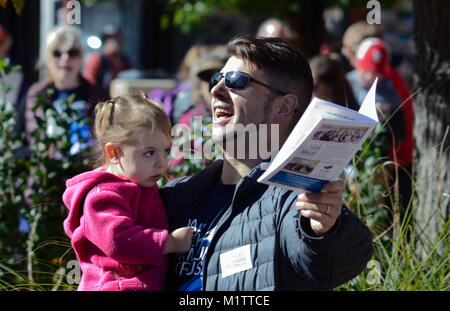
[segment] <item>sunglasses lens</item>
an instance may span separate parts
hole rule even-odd
[[[213,74],[210,80],[209,87],[209,91],[211,91],[214,86],[217,85],[223,76],[223,74],[219,72],[217,72]]]
[[[78,57],[80,55],[80,51],[77,49],[71,49],[65,53],[69,54],[68,55],[70,59],[71,58]],[[52,55],[56,58],[60,58],[65,52],[63,52],[59,50],[54,50],[52,53]]]
[[[61,56],[62,54],[60,50],[54,50],[52,53],[52,55],[56,58],[62,57]]]
[[[237,72],[227,72],[225,75],[225,87],[235,90],[243,90],[247,88],[250,80],[250,76],[246,75],[245,73],[239,72],[235,71]],[[214,74],[213,74],[210,80],[209,89],[211,91],[213,87],[219,83],[223,76],[223,73],[218,72]]]
[[[70,49],[68,52],[69,57],[74,58],[74,57],[78,57],[80,54],[79,50],[77,49]]]
[[[249,76],[246,75],[240,72],[230,72],[226,74],[225,85],[227,87],[231,89],[238,90],[243,90],[247,88],[248,86],[249,80]]]

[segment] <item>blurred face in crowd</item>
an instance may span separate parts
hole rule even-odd
[[[333,96],[332,98],[333,90],[330,86],[318,79],[313,75],[314,86],[313,91],[313,96],[317,97],[321,99],[333,102]]]
[[[356,61],[355,52],[350,42],[349,43],[344,37],[343,44],[341,51],[343,55],[347,58],[350,64],[354,67],[356,66]]]
[[[80,69],[81,71],[82,59],[82,55],[81,48],[75,45],[73,46],[65,46],[62,44],[58,44],[49,50],[48,61],[48,66],[50,74],[54,81],[57,88],[70,88],[78,84]]]
[[[109,38],[103,42],[103,49],[105,53],[105,54],[109,55],[122,52],[121,51],[122,43],[122,36],[119,34],[117,34]]]
[[[8,53],[10,49],[12,41],[10,38],[0,38],[0,57],[5,57]]]
[[[200,87],[202,99],[209,105],[211,104],[212,99],[212,95],[209,91],[209,82],[204,81],[200,81]]]
[[[361,85],[366,88],[370,88],[370,87],[374,82],[377,76],[377,74],[373,72],[361,69],[357,69],[357,73],[358,79]]]
[[[209,82],[212,76],[215,72],[220,71],[221,68],[216,68],[214,69],[206,70],[202,72],[198,75],[200,86],[200,94],[204,102],[210,105],[213,97],[209,89]]]

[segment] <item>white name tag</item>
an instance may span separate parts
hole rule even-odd
[[[222,278],[229,276],[236,273],[251,269],[253,267],[251,260],[250,244],[237,248],[222,254],[220,254],[220,262],[222,274]]]

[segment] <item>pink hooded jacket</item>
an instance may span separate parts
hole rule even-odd
[[[163,255],[167,239],[168,227],[165,211],[156,186],[149,188],[145,188],[101,169],[97,169],[76,176],[66,182],[66,190],[63,195],[63,202],[69,210],[69,214],[64,223],[64,230],[71,239],[73,248],[80,263],[82,275],[78,290],[82,291],[111,290],[162,290],[167,266],[167,256]]]

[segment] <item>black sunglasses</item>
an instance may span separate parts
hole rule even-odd
[[[65,53],[67,53],[69,57],[70,58],[74,58],[79,56],[80,55],[80,51],[78,49],[74,49],[74,48],[67,51],[62,51],[57,49],[53,50],[52,54],[55,58],[59,58]]]
[[[249,74],[243,72],[237,71],[231,71],[226,73],[225,74],[225,87],[232,90],[243,90],[247,88],[250,82],[253,82],[261,85],[283,96],[289,94],[268,85],[251,77]],[[217,85],[224,76],[224,74],[220,72],[215,72],[212,76],[210,80],[209,87],[209,91],[211,91],[213,87]]]

